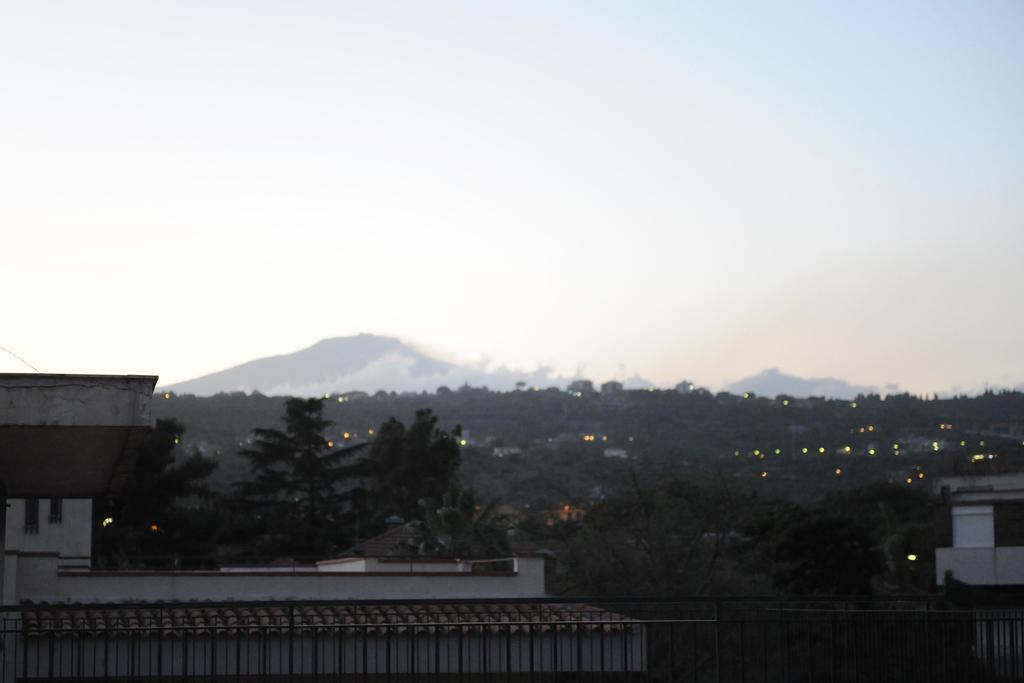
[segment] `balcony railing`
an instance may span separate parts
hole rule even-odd
[[[775,600],[520,600],[363,601],[70,605],[27,605],[3,609],[0,619],[0,680],[91,680],[356,681],[569,681],[819,682],[898,681],[937,683],[1024,681],[1024,608],[964,608],[926,599],[785,601]]]

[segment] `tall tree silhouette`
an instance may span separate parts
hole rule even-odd
[[[218,465],[195,452],[179,463],[176,450],[186,427],[181,422],[171,419],[160,419],[141,446],[130,480],[118,496],[97,500],[94,506],[95,554],[99,563],[125,566],[142,565],[163,565],[176,556],[187,555],[205,555],[213,550],[216,539],[216,511],[208,503],[213,497],[205,481]]]
[[[254,550],[260,553],[287,554],[303,558],[316,558],[337,550],[349,540],[346,536],[348,502],[351,497],[352,478],[356,471],[350,461],[361,445],[335,449],[329,443],[323,431],[333,423],[323,417],[323,400],[291,398],[285,402],[284,430],[262,428],[254,430],[255,439],[251,447],[241,451],[251,462],[254,478],[239,485],[241,507],[251,531],[257,538]]]
[[[460,450],[461,428],[457,427],[448,433],[437,428],[437,417],[429,410],[417,410],[413,423],[407,429],[402,422],[392,418],[382,424],[369,452],[369,471],[376,483],[375,506],[382,516],[398,515],[408,520],[419,515],[419,499],[440,498],[446,491],[460,463]]]

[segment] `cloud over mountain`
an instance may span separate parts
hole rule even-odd
[[[551,374],[550,368],[542,367],[530,373],[501,367],[491,368],[453,364],[430,357],[395,338],[366,334],[356,336],[325,339],[305,349],[292,353],[258,359],[193,379],[162,387],[166,390],[203,395],[235,391],[251,392],[256,391],[269,395],[313,396],[343,391],[434,391],[440,386],[456,387],[466,384],[504,390],[513,389],[517,381],[540,386],[564,385],[568,380]]]
[[[734,393],[750,392],[765,396],[773,396],[784,394],[796,397],[820,396],[832,398],[849,399],[859,394],[878,393],[877,387],[853,385],[839,378],[803,378],[783,373],[778,368],[770,368],[750,377],[745,378],[727,385],[724,390]]]

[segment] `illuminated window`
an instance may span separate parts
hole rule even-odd
[[[982,547],[994,547],[993,505],[978,505],[976,506],[953,506],[952,511],[952,517],[953,547],[961,548]]]

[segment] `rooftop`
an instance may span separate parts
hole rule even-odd
[[[10,497],[90,497],[115,491],[123,486],[132,468],[137,447],[152,425],[150,406],[157,376],[118,375],[0,374],[0,476]]]

